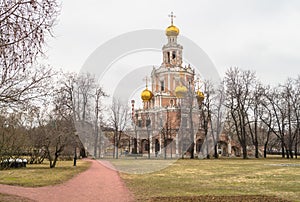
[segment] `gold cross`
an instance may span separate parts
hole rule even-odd
[[[200,88],[201,78],[200,80],[200,75],[197,75],[196,82],[198,85],[197,90],[201,89]]]
[[[172,11],[170,15],[167,16],[171,18],[171,25],[173,25],[173,19],[177,16],[173,15],[173,13]]]
[[[146,89],[148,86],[149,77],[147,76],[145,76],[143,80],[144,81],[146,82]]]

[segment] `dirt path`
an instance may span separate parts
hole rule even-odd
[[[134,201],[133,195],[129,191],[124,184],[120,178],[118,173],[114,170],[110,169],[103,165],[99,161],[93,160],[88,160],[93,162],[92,163],[91,167],[86,171],[82,173],[68,181],[64,183],[59,185],[35,188],[31,188],[14,186],[4,185],[0,185],[0,193],[15,195],[28,198],[36,201],[51,202],[69,202],[67,201],[76,202],[88,202],[99,201],[103,202],[118,201],[123,202]],[[105,164],[109,164],[109,162],[104,162]]]

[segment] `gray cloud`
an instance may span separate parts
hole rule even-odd
[[[56,28],[56,39],[50,39],[49,58],[50,63],[56,67],[68,70],[79,71],[87,57],[99,46],[115,36],[131,31],[143,29],[163,29],[169,25],[168,14],[172,11],[176,14],[175,23],[180,29],[182,34],[188,37],[199,45],[211,58],[221,74],[230,66],[238,66],[256,71],[259,76],[265,78],[264,82],[273,82],[282,81],[288,76],[296,76],[299,72],[300,44],[299,40],[300,32],[300,2],[296,0],[285,1],[281,0],[254,0],[250,1],[246,0],[184,1],[175,0],[157,1],[135,1],[101,1],[95,0],[79,1],[65,0],[62,4],[62,12],[59,23]],[[152,61],[158,64],[162,61]]]

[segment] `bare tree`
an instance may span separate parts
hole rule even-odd
[[[20,157],[24,153],[26,153],[26,145],[28,144],[27,131],[25,127],[23,125],[21,120],[24,115],[23,113],[19,113],[15,112],[17,113],[1,114],[0,117],[0,162],[12,158],[16,158]]]
[[[0,59],[1,73],[2,77],[5,77],[13,72],[19,72],[29,66],[27,65],[33,63],[38,55],[43,53],[43,47],[47,35],[51,35],[52,29],[58,13],[58,5],[56,0],[20,0],[16,1],[8,0],[2,0],[0,6]]]
[[[299,101],[300,103],[299,94],[299,85],[296,79],[288,79],[285,83],[267,91],[264,94],[264,101],[262,103],[264,110],[261,114],[261,119],[265,125],[269,128],[269,131],[276,135],[279,140],[280,140],[281,146],[282,157],[293,158],[295,153],[297,156],[297,148],[299,133]]]
[[[128,107],[122,103],[119,99],[113,98],[113,102],[111,107],[110,110],[111,115],[110,116],[110,122],[112,126],[114,129],[114,140],[113,138],[114,146],[114,154],[113,154],[115,158],[118,158],[118,149],[120,145],[120,140],[122,136],[123,131],[124,132],[130,121],[130,112]]]
[[[34,100],[41,99],[47,95],[51,90],[52,85],[51,84],[51,78],[56,74],[51,68],[47,67],[37,66],[39,67],[34,67],[18,72],[11,72],[8,74],[3,76],[0,71],[2,80],[0,82],[0,107],[14,107],[21,104],[25,105]]]
[[[226,76],[225,78],[227,99],[226,106],[230,113],[230,117],[234,125],[235,133],[242,148],[243,152],[243,158],[247,158],[247,144],[248,146],[247,124],[248,120],[247,119],[249,107],[249,102],[251,98],[250,95],[252,85],[255,80],[255,74],[250,71],[243,71],[236,68],[231,68],[226,72]]]
[[[79,75],[72,73],[66,73],[62,75],[59,91],[60,99],[63,103],[64,107],[68,109],[68,113],[72,114],[72,118],[74,126],[76,126],[78,137],[80,138],[81,150],[82,155],[85,156],[84,147],[89,148],[91,153],[96,157],[98,144],[99,134],[99,120],[102,115],[101,111],[103,107],[101,105],[101,98],[108,96],[103,90],[96,82],[96,80],[94,76],[88,73],[84,73]]]
[[[260,115],[259,111],[261,108],[261,102],[262,96],[264,92],[264,89],[261,84],[257,81],[253,81],[253,89],[249,92],[250,94],[249,103],[248,101],[249,109],[246,118],[250,136],[253,146],[254,144],[255,152],[255,158],[259,158],[259,129]]]
[[[292,108],[295,118],[295,145],[294,143],[295,158],[297,158],[298,152],[298,148],[300,141],[300,77],[299,75],[297,79],[295,79],[294,87],[295,91],[294,92],[294,96],[292,102]]]
[[[209,81],[204,81],[203,86],[204,91],[205,95],[205,98],[202,103],[199,104],[200,108],[201,120],[201,125],[204,131],[205,143],[206,143],[205,146],[206,152],[205,150],[206,156],[206,158],[209,159],[210,157],[210,152],[209,150],[211,145],[209,144],[212,136],[210,137],[208,136],[213,134],[209,132],[211,122],[212,110],[211,112],[212,96],[214,90],[211,82]]]
[[[103,109],[103,107],[101,107],[101,98],[106,97],[107,97],[107,95],[100,86],[95,89],[95,96],[94,94],[95,104],[94,108],[95,110],[95,116],[94,120],[95,124],[95,134],[94,151],[94,157],[98,156],[97,155],[97,148],[99,148],[99,156],[100,158],[101,154],[101,135],[99,140],[99,128],[101,131],[101,125],[98,124],[101,124],[101,112]],[[98,146],[98,141],[99,143],[99,147]]]
[[[281,87],[283,88],[282,97],[285,101],[286,105],[287,117],[287,123],[286,121],[287,129],[287,136],[285,140],[286,141],[287,149],[287,157],[293,158],[295,153],[296,157],[297,155],[297,150],[299,131],[299,119],[300,111],[299,113],[300,100],[299,95],[300,97],[299,82],[299,77],[298,80],[294,79],[288,78],[284,85]]]
[[[211,121],[210,126],[213,139],[214,143],[214,158],[218,158],[218,145],[219,137],[222,132],[225,119],[226,113],[224,105],[225,99],[225,93],[224,84],[222,81],[217,88],[212,98],[212,104],[210,105],[211,111]]]
[[[189,133],[185,135],[182,134],[182,141],[188,141],[186,142],[189,146],[188,150],[190,154],[190,158],[194,160],[195,154],[195,144],[194,137],[195,139],[195,134],[198,128],[195,126],[198,126],[198,124],[194,122],[200,120],[195,120],[195,115],[198,115],[199,111],[197,106],[196,105],[196,99],[194,85],[193,81],[186,82],[182,81],[181,81],[185,86],[187,90],[185,94],[182,99],[182,102],[180,103],[181,111],[181,115],[186,115],[186,117],[182,117],[182,121],[183,127],[185,127],[188,132]],[[187,148],[182,148],[182,152],[184,153],[186,149]],[[187,137],[183,137],[186,136],[187,135]]]
[[[260,107],[258,110],[258,114],[261,121],[261,123],[259,127],[263,141],[264,147],[264,158],[268,157],[267,156],[267,149],[272,131],[271,127],[273,122],[272,114],[272,110],[268,107],[268,99],[265,99],[265,95],[269,93],[267,92],[270,90],[269,86],[267,86],[262,88],[263,90],[263,91],[260,102]]]
[[[281,143],[281,148],[282,156],[284,159],[286,152],[285,154],[286,147],[285,143],[286,131],[286,127],[287,113],[285,100],[281,99],[281,94],[280,89],[281,88],[277,87],[272,89],[268,92],[264,94],[267,101],[264,105],[264,107],[268,109],[272,114],[271,116],[273,120],[268,122],[264,122],[273,133],[277,136]]]
[[[90,118],[91,118],[91,110],[88,108],[91,107],[91,103],[89,101],[94,95],[93,91],[96,87],[96,83],[94,75],[93,77],[90,73],[85,73],[78,76],[78,98],[80,98],[76,101],[81,102],[81,104],[78,103],[77,109],[79,109],[77,113],[79,112],[81,115],[79,118],[79,120],[84,122]]]
[[[22,0],[14,1],[2,0],[0,6],[0,74],[0,105],[10,105],[22,102],[27,101],[40,95],[40,91],[47,85],[46,79],[52,75],[49,68],[39,66],[34,63],[38,55],[43,54],[43,47],[47,34],[52,32],[51,31],[58,13],[58,6],[55,0]]]
[[[61,117],[59,114],[55,114],[55,110],[54,109],[53,113],[47,114],[43,114],[43,117],[39,117],[39,129],[38,127],[39,134],[42,138],[42,142],[41,149],[45,150],[48,159],[50,164],[50,168],[54,168],[59,157],[62,153],[66,147],[68,145],[73,142],[74,142],[74,139],[75,135],[74,134],[75,130],[72,124],[71,118],[67,119],[65,117]]]

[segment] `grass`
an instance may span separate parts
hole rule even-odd
[[[285,200],[300,201],[300,160],[274,159],[247,159],[249,160],[235,159],[203,160],[179,160],[162,169],[151,173],[141,174],[132,174],[135,173],[146,173],[144,172],[139,172],[149,165],[160,165],[164,160],[133,160],[113,160],[111,161],[114,166],[126,172],[120,175],[128,187],[134,194],[138,200],[150,200],[161,197],[165,198],[184,197],[207,196],[241,196],[248,197],[253,196],[276,197]],[[140,170],[140,165],[143,165]]]
[[[56,168],[50,169],[48,161],[42,164],[28,164],[26,168],[4,170],[0,170],[0,184],[16,185],[20,186],[31,187],[38,187],[59,184],[66,181],[70,179],[79,173],[84,171],[90,166],[90,162],[78,160],[76,168],[73,165],[73,161],[61,161],[57,162]]]
[[[9,195],[5,194],[1,194],[0,192],[0,202],[13,202],[11,201],[16,202],[32,202],[32,200],[25,198],[17,196]]]

